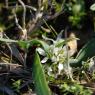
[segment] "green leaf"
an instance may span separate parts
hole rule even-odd
[[[49,45],[43,41],[35,39],[27,41],[19,40],[15,40],[3,38],[0,38],[0,41],[4,42],[13,43],[17,43],[24,49],[28,49],[30,47],[28,46],[36,45],[40,44],[44,49],[47,54],[48,58],[50,56],[49,49]]]
[[[53,0],[53,4],[54,4],[56,8],[56,12],[58,12],[62,11],[63,3],[64,5],[64,0],[62,0],[62,3],[57,3],[56,0]]]
[[[95,11],[95,3],[90,6],[90,10]]]
[[[76,57],[76,58],[78,61],[74,63],[70,64],[73,66],[82,66],[82,61],[86,61],[87,59],[92,57],[95,56],[95,38],[92,39],[85,45],[83,47],[79,52],[77,56]]]
[[[40,58],[37,52],[35,53],[34,62],[32,66],[32,70],[34,71],[32,71],[35,88],[35,92],[36,90],[37,95],[51,95],[51,92],[46,81],[44,72],[40,61]]]
[[[46,52],[48,51],[49,47],[50,46],[43,41],[35,39],[32,40],[26,41],[21,41],[23,40],[19,41],[18,40],[18,44],[23,48],[27,48],[27,44],[29,46],[37,45],[40,44],[44,49]]]
[[[60,47],[66,44],[71,41],[76,40],[80,40],[78,38],[72,37],[74,38],[70,38],[63,40],[59,40],[61,41],[57,42],[55,46],[58,47]]]
[[[50,56],[49,49],[49,45],[43,41],[35,39],[27,41],[21,41],[23,40],[18,41],[18,43],[22,48],[27,49],[30,47],[28,46],[38,45],[38,44],[42,46],[46,53],[48,57]]]
[[[49,45],[43,41],[35,39],[33,40],[31,40],[29,41],[30,45],[39,44],[42,46],[46,53],[49,58],[50,56],[49,49]]]
[[[13,83],[13,87],[15,90],[15,91],[19,92],[20,90],[21,80],[20,79],[18,80]]]
[[[29,41],[25,41],[22,40],[18,41],[19,46],[24,49],[28,49],[29,47]]]

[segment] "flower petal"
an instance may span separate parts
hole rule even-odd
[[[58,70],[59,74],[60,74],[63,69],[63,64],[61,63],[59,63],[58,68],[59,72]]]
[[[45,63],[48,59],[46,56],[41,62],[41,63]]]
[[[40,55],[45,56],[46,55],[45,51],[41,48],[38,48],[36,49]]]

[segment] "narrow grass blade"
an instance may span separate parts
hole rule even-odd
[[[51,93],[45,78],[45,75],[42,67],[38,53],[37,52],[35,53],[34,62],[32,66],[33,72],[32,71],[33,75],[33,78],[35,87],[35,91],[37,94],[38,95],[51,95]]]

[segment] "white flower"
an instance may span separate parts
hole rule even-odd
[[[92,72],[95,70],[95,65],[94,58],[91,58],[89,64],[89,71]]]
[[[52,76],[51,75],[52,69],[50,66],[48,69],[48,75]]]
[[[38,12],[36,16],[36,19],[40,18],[39,19],[43,16],[43,13],[42,12]]]
[[[39,48],[36,50],[40,53],[39,54],[44,56],[44,57],[41,62],[42,63],[46,63],[49,58],[53,64],[53,65],[52,65],[49,67],[48,68],[48,75],[51,76],[57,77],[57,76],[61,74],[62,70],[64,70],[65,74],[66,72],[67,77],[72,79],[73,81],[72,74],[72,69],[69,64],[69,60],[67,63],[65,59],[67,58],[67,54],[68,52],[66,46],[63,46],[64,40],[65,39],[58,38],[58,39],[54,41],[53,39],[48,38],[44,36],[43,37],[44,39],[50,41],[54,43],[51,45],[50,45],[48,53],[49,52],[50,53],[50,57],[48,57],[43,49]],[[58,72],[56,72],[56,75],[54,72],[51,72],[56,69],[52,68],[52,66],[56,65],[54,66],[57,66],[56,71],[57,71],[57,70],[58,68]]]
[[[41,63],[46,63],[48,59],[48,57],[45,57],[42,61],[41,59]]]
[[[52,62],[56,62],[57,60],[55,56],[52,56],[51,59]]]
[[[46,56],[46,55],[45,51],[41,48],[38,48],[36,49],[40,55],[45,56]]]
[[[73,82],[73,78],[72,75],[73,77],[72,72],[72,67],[70,65],[66,64],[64,64],[64,70],[68,78],[71,78]]]
[[[63,69],[63,65],[64,64],[60,63],[58,65],[58,73],[60,74]]]
[[[59,50],[59,48],[54,48],[53,51],[53,52],[57,57]]]
[[[51,59],[51,60],[53,63],[63,63],[63,61],[62,60],[64,60],[64,59],[67,55],[66,55],[66,47],[63,47],[63,45],[62,44],[65,41],[63,39],[58,39],[55,41],[52,39],[45,37],[44,35],[41,36],[46,40],[52,41],[53,43],[52,45],[50,45],[50,47],[49,47],[49,51],[48,51],[50,53],[51,56],[50,56],[50,58],[47,57],[45,51],[42,48],[37,48],[38,53],[43,56],[46,56],[44,59],[42,59],[42,61],[41,61],[42,63],[46,63],[48,59]],[[60,44],[60,43],[62,43]],[[59,46],[59,45],[61,45]],[[58,45],[58,46],[57,46]]]

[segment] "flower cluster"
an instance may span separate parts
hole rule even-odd
[[[66,45],[64,44],[65,40],[60,38],[61,39],[57,38],[58,39],[54,41],[53,39],[48,38],[44,36],[42,37],[46,40],[49,40],[53,42],[54,43],[49,46],[49,52],[48,50],[50,57],[47,56],[45,51],[41,48],[37,48],[38,53],[43,56],[45,57],[41,60],[41,63],[47,63],[48,61],[49,60],[50,60],[52,64],[49,66],[48,65],[47,73],[49,76],[58,77],[56,76],[61,75],[64,74],[60,72],[64,71],[65,73],[65,75],[66,73],[68,77],[72,78],[72,69],[69,64],[68,62],[69,62],[67,58],[69,57],[66,57],[70,55],[67,54],[69,54],[69,50],[68,52]]]

